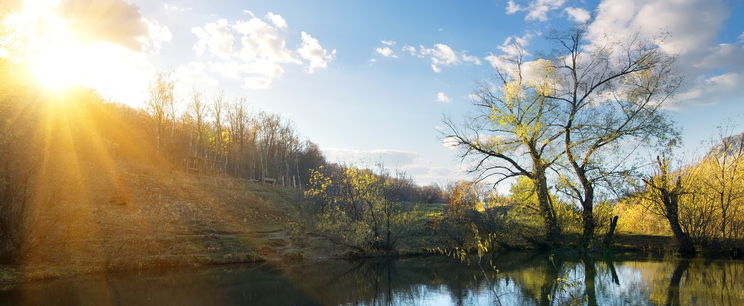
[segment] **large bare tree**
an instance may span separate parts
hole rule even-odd
[[[562,119],[565,171],[560,172],[565,193],[579,202],[582,209],[583,231],[583,245],[587,247],[592,240],[596,226],[593,210],[601,188],[612,192],[613,182],[632,173],[638,164],[630,162],[631,153],[641,146],[664,144],[678,137],[678,133],[661,109],[679,86],[680,80],[672,70],[674,59],[661,50],[659,42],[635,37],[620,42],[598,39],[589,41],[583,29],[577,28],[564,35],[555,35],[551,37],[558,47],[558,53],[553,59],[553,72],[551,76],[550,89],[545,91],[547,98],[560,104]]]
[[[477,175],[477,180],[490,180],[496,184],[508,179],[523,176],[529,178],[532,182],[537,196],[539,211],[545,223],[545,236],[547,243],[551,245],[557,242],[561,231],[551,199],[547,176],[549,168],[562,156],[562,152],[556,149],[558,140],[564,132],[559,124],[561,119],[556,101],[546,98],[547,94],[544,90],[548,88],[544,82],[548,80],[546,70],[535,79],[529,80],[524,77],[524,52],[520,45],[515,45],[517,52],[502,59],[505,63],[502,68],[497,68],[496,81],[490,84],[484,84],[476,91],[474,103],[478,111],[460,126],[449,120],[444,120],[449,129],[444,135],[444,142],[459,148],[463,159],[473,162],[469,172]]]

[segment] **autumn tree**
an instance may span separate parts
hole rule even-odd
[[[643,180],[646,186],[646,191],[643,197],[647,201],[649,210],[665,218],[669,223],[672,232],[679,245],[679,251],[683,254],[695,254],[695,248],[688,232],[684,230],[680,223],[680,214],[679,214],[681,199],[683,195],[689,194],[689,173],[685,171],[671,169],[669,157],[661,155],[656,161],[656,171],[653,176]]]
[[[529,79],[525,78],[524,51],[519,45],[514,45],[515,52],[500,59],[503,64],[497,68],[497,80],[492,84],[484,84],[476,91],[474,102],[478,112],[469,118],[465,124],[458,126],[451,121],[444,121],[449,128],[444,137],[445,142],[460,149],[462,158],[472,160],[475,165],[468,171],[476,175],[478,180],[494,179],[495,185],[510,178],[527,177],[532,181],[536,191],[540,212],[545,225],[545,237],[549,245],[556,243],[561,232],[549,194],[548,171],[562,156],[556,142],[564,132],[559,124],[561,119],[556,100],[545,98],[551,95],[552,86],[549,84],[552,67],[549,61],[537,61],[530,67],[535,77]]]
[[[339,166],[329,167],[320,167],[311,171],[311,178],[305,193],[306,198],[320,205],[316,226],[319,234],[335,244],[349,248],[361,253],[366,253],[372,251],[394,251],[400,240],[410,229],[411,214],[402,208],[400,204],[389,197],[391,189],[395,187],[391,177],[384,169],[377,173],[370,170]]]
[[[720,235],[724,238],[732,238],[733,234],[731,223],[732,216],[739,214],[737,202],[744,199],[744,134],[734,136],[729,127],[728,131],[722,127],[719,131],[719,136],[716,143],[699,166],[702,178],[698,181],[705,187],[701,192],[707,195],[708,200],[715,203],[720,213]]]
[[[566,194],[578,201],[582,209],[583,231],[583,243],[586,248],[591,241],[597,226],[593,210],[601,188],[612,191],[616,179],[629,176],[637,166],[627,158],[639,147],[666,143],[671,139],[678,137],[678,133],[661,109],[679,86],[680,80],[672,70],[674,59],[661,50],[659,41],[650,41],[635,37],[625,42],[609,42],[589,41],[584,30],[579,28],[571,31],[566,35],[556,35],[552,37],[560,51],[551,62],[553,71],[547,83],[550,89],[541,92],[560,108],[564,153],[564,161],[572,175],[563,177]]]

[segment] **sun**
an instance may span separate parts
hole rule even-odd
[[[24,65],[30,70],[31,74],[44,89],[51,91],[59,91],[74,85],[82,85],[81,62],[80,56],[83,46],[74,40],[71,34],[66,29],[63,21],[52,13],[51,6],[55,5],[55,1],[32,1],[26,0],[24,4],[23,11],[7,16],[3,23],[3,27],[10,30],[12,36],[10,46],[14,55],[12,59]]]
[[[134,52],[118,45],[101,41],[81,41],[68,28],[65,20],[55,14],[58,1],[50,0],[26,0],[21,11],[10,15],[0,21],[3,28],[10,30],[12,40],[0,41],[0,52],[3,48],[12,49],[10,58],[26,67],[41,89],[50,93],[60,93],[72,87],[88,87],[110,96],[121,96],[133,90],[126,88],[139,80],[148,79],[140,73],[145,69],[131,63],[145,61]]]

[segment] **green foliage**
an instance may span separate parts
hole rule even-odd
[[[321,235],[336,244],[349,248],[360,253],[367,253],[371,251],[395,251],[399,240],[411,231],[411,223],[415,215],[412,210],[407,210],[398,202],[393,199],[391,195],[395,193],[396,181],[386,173],[375,173],[371,170],[337,166],[327,167],[322,166],[311,171],[310,180],[304,196],[316,206],[316,220],[315,227]]]

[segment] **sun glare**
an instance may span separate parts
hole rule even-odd
[[[147,78],[142,76],[144,68],[131,64],[141,60],[133,52],[123,47],[104,42],[80,42],[68,29],[64,20],[54,14],[57,1],[51,0],[25,0],[23,11],[9,16],[3,21],[3,25],[14,33],[17,42],[12,45],[14,59],[26,66],[43,90],[53,93],[61,92],[74,86],[83,86],[98,90],[105,94],[119,96],[125,95],[127,90],[122,89],[122,84],[131,83]]]

